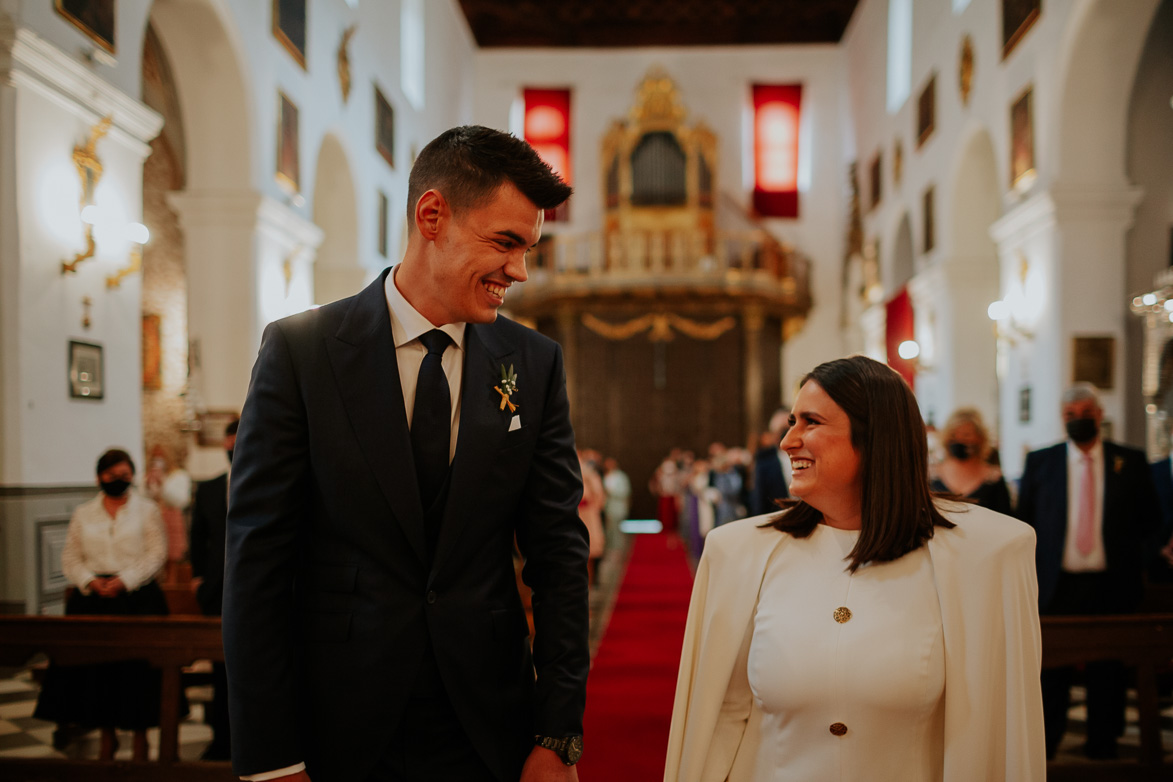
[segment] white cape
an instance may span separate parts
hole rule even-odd
[[[945,655],[943,779],[949,782],[1043,782],[1046,767],[1040,682],[1041,636],[1037,607],[1034,530],[1015,519],[975,506],[952,510],[939,508],[957,527],[937,530],[927,544],[941,608]],[[684,639],[668,747],[664,782],[743,782],[752,778],[758,743],[758,713],[747,682],[746,660],[757,598],[769,560],[793,538],[772,528],[760,528],[767,515],[723,525],[708,535],[694,584]]]

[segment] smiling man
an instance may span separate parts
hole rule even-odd
[[[395,782],[564,782],[577,779],[588,660],[587,534],[577,515],[581,488],[559,345],[496,314],[513,283],[526,280],[525,254],[540,239],[544,210],[562,203],[571,192],[526,143],[498,131],[472,126],[448,130],[423,148],[409,178],[407,250],[402,260],[356,296],[271,324],[265,331],[236,442],[228,522],[224,635],[231,696],[234,769],[248,779]],[[512,551],[515,538],[525,558],[524,578],[534,591],[535,642],[530,649],[527,622],[515,585]]]

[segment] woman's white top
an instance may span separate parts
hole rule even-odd
[[[892,562],[868,564],[849,574],[846,559],[860,533],[819,524],[811,534],[780,550],[765,571],[753,624],[748,659],[748,681],[761,716],[756,728],[760,736],[752,779],[756,782],[843,782],[856,781],[928,782],[942,779],[943,697],[945,682],[944,635],[930,558],[924,546]]]
[[[71,518],[62,555],[63,573],[70,582],[88,594],[87,584],[99,574],[117,574],[129,591],[133,591],[152,579],[164,565],[167,551],[166,533],[160,511],[155,502],[129,489],[128,500],[112,518],[103,505],[103,493],[76,507]]]

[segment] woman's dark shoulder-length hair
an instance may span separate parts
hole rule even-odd
[[[926,430],[915,396],[903,378],[891,368],[865,356],[854,356],[823,363],[804,377],[800,386],[813,380],[849,417],[852,445],[860,455],[862,484],[861,529],[848,569],[853,572],[863,563],[892,561],[917,548],[933,535],[934,527],[955,527],[935,508],[929,484]],[[808,537],[823,518],[822,513],[799,499],[781,503],[787,510],[766,524],[799,537]]]

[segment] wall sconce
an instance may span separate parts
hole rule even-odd
[[[127,266],[124,267],[106,278],[107,289],[115,289],[120,287],[121,281],[126,277],[141,270],[143,247],[149,240],[151,234],[145,225],[136,222],[127,225],[125,234],[127,239],[132,245]]]
[[[1018,284],[1013,286],[1005,298],[992,302],[987,309],[987,315],[995,324],[996,337],[1013,345],[1022,342],[1033,340],[1034,334],[1031,324],[1036,321],[1042,296],[1038,288],[1039,281],[1030,279],[1028,260],[1020,254],[1020,267]]]
[[[905,340],[898,345],[897,352],[900,358],[904,360],[912,363],[916,371],[931,371],[935,368],[929,363],[921,360],[921,356],[922,352],[920,344],[915,340]]]
[[[89,138],[84,146],[75,146],[72,156],[81,181],[81,219],[84,225],[86,249],[74,256],[72,261],[62,262],[62,274],[74,274],[79,264],[93,257],[96,251],[93,226],[98,219],[97,208],[94,204],[94,191],[102,176],[103,166],[96,154],[96,143],[106,135],[112,123],[112,115],[107,115],[91,128]]]

